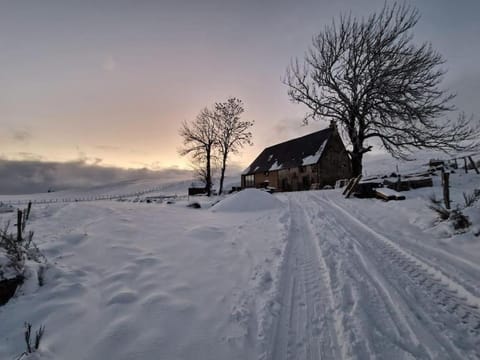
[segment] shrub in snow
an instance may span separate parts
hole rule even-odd
[[[25,351],[17,358],[18,360],[23,359],[31,354],[35,352],[39,349],[42,337],[43,337],[45,329],[45,326],[40,326],[38,330],[36,331],[35,332],[35,340],[33,344],[32,341],[32,326],[29,322],[25,322],[24,327],[25,325],[24,341],[25,339],[26,347],[26,351]]]
[[[9,231],[9,222],[0,231],[0,305],[7,303],[11,297],[13,297],[18,287],[22,284],[29,274],[37,274],[38,285],[42,286],[44,282],[44,265],[46,261],[44,257],[33,240],[33,232],[24,233],[25,226],[25,222],[28,218],[28,215],[22,218],[20,211],[17,218],[24,220],[17,227],[17,233],[13,233]]]
[[[459,209],[456,209],[451,211],[449,218],[450,219],[455,230],[460,230],[468,228],[471,224],[468,217],[462,213]]]
[[[43,256],[33,240],[34,233],[30,231],[26,236],[18,236],[17,234],[9,233],[9,223],[7,223],[5,227],[0,230],[0,280],[11,278],[24,275],[25,264],[28,260],[40,263],[44,260]]]
[[[431,203],[428,207],[437,213],[441,221],[449,220],[455,230],[460,230],[467,229],[471,224],[468,216],[464,215],[458,207],[452,210],[447,209],[440,205],[441,201],[437,200],[433,194],[430,198]],[[469,203],[473,204],[470,198],[464,193],[464,197],[466,204]]]
[[[450,211],[446,209],[439,204],[432,202],[428,207],[432,210],[436,212],[439,217],[441,221],[447,220],[450,216]]]
[[[472,192],[474,193],[469,194],[464,192],[463,195],[464,200],[465,204],[465,207],[469,207],[473,205],[476,201],[480,199],[480,189],[476,189]]]

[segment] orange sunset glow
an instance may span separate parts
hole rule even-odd
[[[307,109],[289,101],[286,86],[281,82],[291,58],[301,56],[311,41],[311,37],[321,26],[343,10],[341,3],[304,1],[302,5],[288,2],[227,2],[211,0],[203,2],[148,1],[125,1],[85,2],[74,4],[59,1],[33,2],[3,2],[0,9],[1,56],[0,119],[2,127],[0,156],[3,160],[64,162],[80,160],[99,166],[158,169],[169,168],[190,169],[190,160],[177,154],[182,142],[178,132],[181,122],[194,119],[201,109],[233,96],[241,99],[245,105],[244,120],[254,120],[253,145],[246,147],[231,160],[239,170],[246,165],[266,146],[322,128],[327,123],[315,122],[306,127],[301,124]],[[480,72],[472,60],[478,56],[478,49],[473,46],[464,47],[462,43],[476,44],[475,31],[467,31],[473,11],[466,13],[457,7],[444,6],[448,11],[439,12],[427,2],[420,2],[418,6],[424,18],[418,29],[418,38],[431,40],[447,60],[449,70],[445,85],[458,91],[457,104],[468,113],[477,113],[478,101],[472,101],[472,94],[478,93]],[[370,0],[361,4],[352,1],[348,8],[360,14],[367,13],[383,4],[383,0]],[[447,13],[449,17],[466,18],[454,28],[445,28],[442,24]],[[461,32],[463,41],[451,41]]]

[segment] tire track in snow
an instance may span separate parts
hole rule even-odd
[[[395,299],[397,295],[395,291],[382,276],[382,271],[370,258],[369,253],[358,247],[355,241],[356,234],[350,234],[345,227],[329,214],[328,207],[320,206],[310,195],[302,200],[308,213],[312,231],[316,232],[317,241],[325,262],[334,296],[336,318],[343,335],[339,340],[341,351],[341,358],[363,359],[368,358],[436,358],[435,352],[430,353],[427,347],[423,346],[417,334],[426,332],[420,327],[412,328],[411,324],[403,318],[402,310],[398,308],[399,304]]]
[[[438,335],[435,331],[432,335],[440,347],[444,347],[448,355],[436,354],[450,358],[480,357],[477,349],[480,345],[480,315],[477,298],[464,289],[458,284],[453,284],[450,279],[446,279],[437,271],[414,256],[402,250],[397,244],[360,222],[347,211],[331,201],[320,198],[317,193],[314,200],[324,209],[330,209],[322,215],[327,218],[331,228],[336,228],[339,237],[349,238],[357,244],[358,250],[365,248],[357,253],[363,263],[368,262],[372,265],[378,266],[387,280],[398,289],[406,288],[398,293],[409,306],[414,314],[419,311],[419,307],[423,307],[423,312],[415,314],[421,322],[430,321],[436,324],[435,330],[441,330]],[[385,295],[389,295],[387,289]]]
[[[273,335],[268,346],[267,352],[261,355],[261,359],[275,360],[306,359],[336,359],[341,357],[337,340],[339,333],[335,319],[331,299],[332,294],[326,275],[326,269],[318,250],[315,236],[309,226],[305,212],[295,201],[290,200],[291,225],[287,237],[288,244],[285,261],[282,271],[277,302],[280,305],[276,320],[272,327]]]
[[[392,218],[390,211],[380,216],[380,222],[367,216],[374,208],[374,203],[366,201],[364,206],[359,210],[358,202],[341,199],[337,203],[352,216],[363,222],[380,233],[384,233],[390,230],[383,224],[386,220],[393,221],[397,220],[406,222],[404,227],[400,230],[395,228],[389,233],[388,238],[395,241],[402,249],[413,255],[422,262],[441,272],[445,276],[453,280],[453,282],[460,285],[470,293],[480,299],[480,284],[479,280],[480,272],[480,266],[475,259],[462,257],[441,247],[432,246],[429,241],[423,242],[425,237],[432,236],[426,233],[418,234],[419,228],[409,223],[409,218],[402,218],[401,213],[399,218]],[[330,193],[329,195],[337,195],[334,193]]]

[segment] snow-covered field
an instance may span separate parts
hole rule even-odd
[[[272,195],[256,190],[248,190],[219,199],[200,198],[201,209],[187,208],[188,198],[178,198],[174,204],[106,200],[34,204],[28,229],[36,231],[34,238],[49,261],[43,286],[39,287],[35,277],[31,277],[12,300],[0,309],[0,359],[13,359],[24,351],[23,324],[27,320],[36,328],[43,324],[46,328],[39,354],[41,359],[327,359],[475,359],[480,357],[480,235],[480,201],[465,211],[475,225],[463,233],[456,233],[450,224],[437,222],[435,213],[427,207],[431,193],[441,198],[440,183],[436,177],[434,187],[405,192],[407,200],[387,202],[371,199],[342,198],[341,190],[323,190]],[[457,172],[451,176],[453,205],[462,204],[462,192],[480,188],[480,175]],[[162,194],[179,192],[189,184],[163,185],[132,184],[97,193],[119,195],[141,191],[143,186]],[[0,197],[0,201],[19,201],[27,198]],[[5,221],[13,216],[5,212],[0,219]],[[73,198],[73,194],[66,192],[60,198]]]

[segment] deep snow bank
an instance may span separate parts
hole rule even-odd
[[[279,208],[284,204],[279,200],[267,192],[256,189],[246,189],[221,201],[212,208],[212,211],[235,212],[250,211],[269,210]]]
[[[288,216],[284,207],[270,211],[230,213],[226,212],[194,211],[186,207],[184,201],[168,205],[110,201],[35,205],[29,226],[35,233],[38,245],[52,265],[44,273],[44,285],[39,288],[36,274],[28,275],[29,280],[9,303],[0,308],[0,359],[15,359],[25,348],[22,322],[29,321],[35,329],[44,324],[47,330],[40,346],[42,360],[165,359],[212,359],[247,360],[258,359],[255,345],[257,319],[263,319],[273,292],[284,250]]]

